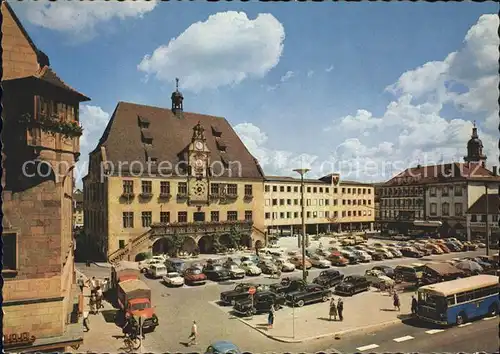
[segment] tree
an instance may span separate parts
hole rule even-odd
[[[176,233],[175,233],[171,239],[172,250],[174,254],[172,254],[176,257],[177,257],[183,246],[185,240],[185,236],[184,235],[180,235]]]
[[[229,234],[229,239],[230,247],[235,248],[239,248],[242,236],[241,232],[238,230],[233,226],[234,227],[231,227]]]

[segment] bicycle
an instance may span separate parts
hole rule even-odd
[[[131,334],[125,334],[124,343],[125,347],[123,349],[128,353],[138,350],[141,346],[142,344],[142,340],[139,335]]]

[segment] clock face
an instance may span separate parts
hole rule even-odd
[[[203,148],[203,143],[201,141],[197,141],[195,144],[195,148],[198,150],[202,150]]]
[[[197,196],[201,196],[205,195],[206,190],[206,186],[204,182],[200,181],[196,181],[198,182],[195,182],[192,188],[192,193]]]
[[[203,166],[203,160],[200,159],[196,159],[195,162],[195,166],[197,169],[201,169]]]

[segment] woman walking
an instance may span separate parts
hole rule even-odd
[[[271,305],[271,307],[268,314],[268,329],[272,329],[273,328],[274,320],[274,314],[275,310],[274,305]]]
[[[341,298],[339,298],[337,305],[337,310],[340,322],[341,321],[343,321],[343,308],[344,310],[343,302]]]
[[[395,291],[393,297],[393,302],[394,308],[398,311],[400,311],[400,300],[398,295]]]
[[[338,316],[337,309],[334,298],[332,298],[330,302],[329,320],[332,321],[332,315],[333,317],[336,322]]]

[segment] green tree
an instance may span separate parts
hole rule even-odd
[[[239,248],[242,236],[241,232],[238,230],[233,226],[231,229],[229,233],[229,239],[230,247],[235,248],[235,249]]]
[[[185,240],[185,236],[184,235],[174,234],[171,240],[173,254],[176,258],[177,257],[183,246]]]

